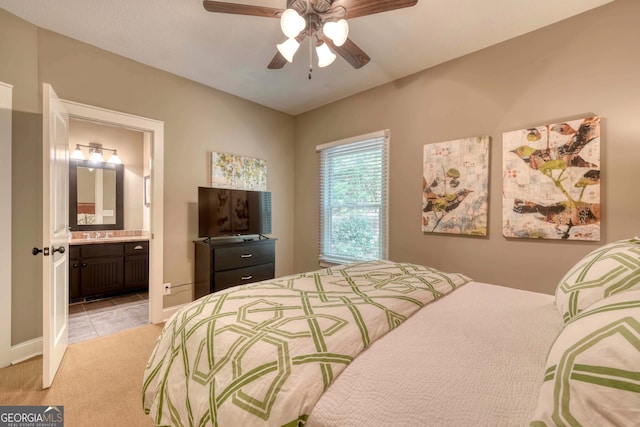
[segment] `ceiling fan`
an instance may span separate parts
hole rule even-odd
[[[293,56],[304,39],[308,37],[311,48],[315,46],[320,67],[328,65],[336,58],[334,51],[355,68],[359,69],[370,61],[370,57],[348,38],[348,19],[414,6],[418,0],[287,0],[285,9],[267,7],[208,0],[203,0],[203,7],[210,12],[237,14],[281,19],[281,27],[288,39],[277,46],[278,51],[268,65],[268,69],[279,69],[293,60]]]

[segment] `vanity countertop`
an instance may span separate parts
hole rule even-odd
[[[150,241],[150,232],[145,230],[112,230],[110,231],[102,231],[98,232],[94,231],[89,232],[77,231],[72,232],[72,236],[69,242],[70,245],[102,244],[107,243],[133,242],[138,241]]]
[[[106,237],[96,238],[81,238],[71,239],[69,242],[70,245],[80,245],[95,244],[114,243],[125,242],[144,241],[148,241],[150,240],[149,236],[111,236],[107,238]]]

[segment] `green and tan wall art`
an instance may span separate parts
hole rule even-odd
[[[225,153],[211,152],[211,178],[210,183],[211,187],[266,191],[267,189],[267,166],[265,160],[246,156]]]
[[[422,232],[427,233],[441,233],[487,236],[489,173],[489,135],[423,145],[423,165]]]
[[[591,117],[503,133],[503,236],[510,238],[531,238],[600,241],[601,206],[600,201],[600,117]]]

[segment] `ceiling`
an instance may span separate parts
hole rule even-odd
[[[280,70],[268,70],[267,65],[276,53],[276,44],[285,40],[278,19],[206,12],[200,0],[0,0],[0,7],[38,26],[82,41],[95,46],[283,112],[295,115],[397,79],[531,31],[612,1],[604,0],[419,0],[417,6],[351,19],[349,38],[372,58],[368,65],[356,70],[340,57],[330,66],[320,69],[315,66],[309,80],[309,49],[303,44],[292,62]],[[287,0],[234,0],[238,3],[284,8]]]

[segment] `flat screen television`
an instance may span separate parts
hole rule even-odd
[[[230,236],[265,235],[271,233],[271,192],[205,187],[198,187],[198,236],[207,238]]]

